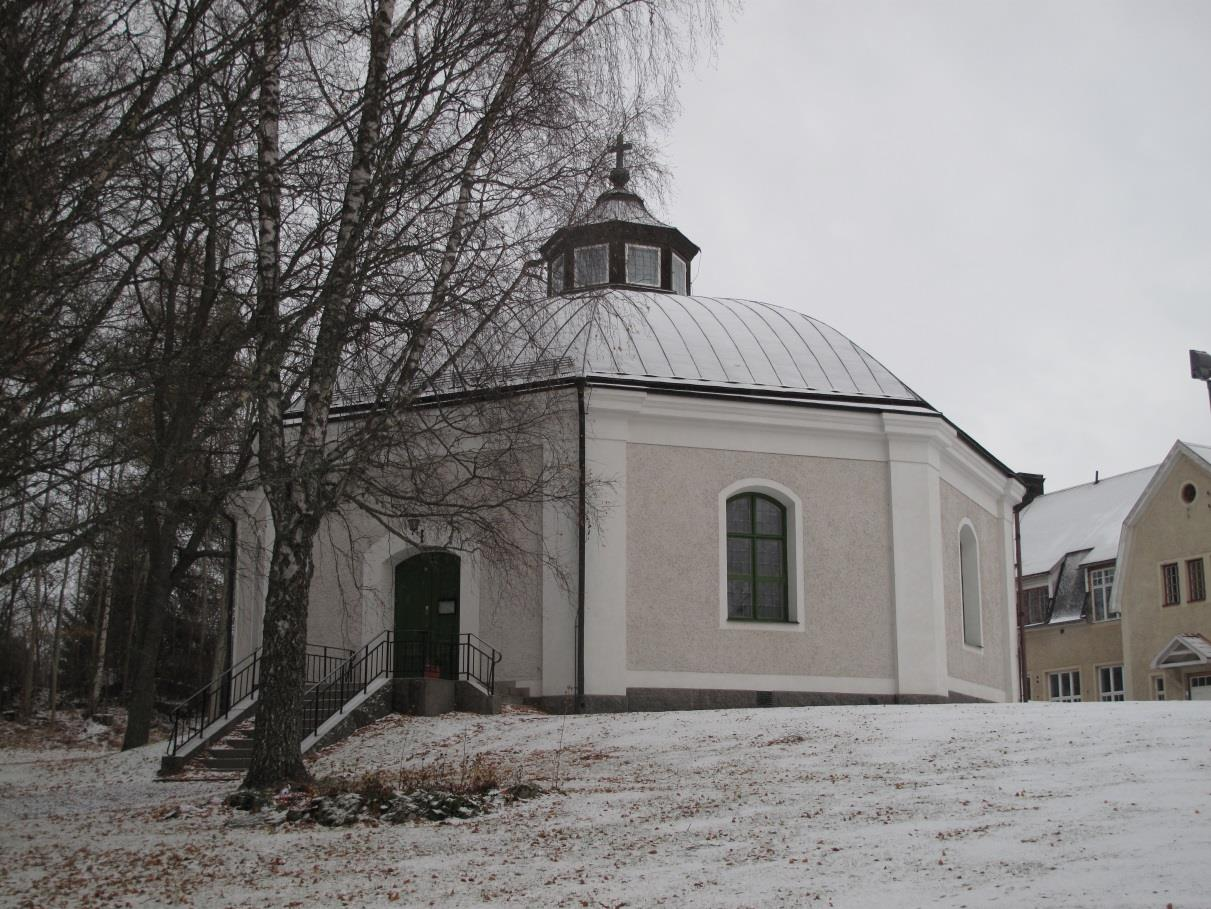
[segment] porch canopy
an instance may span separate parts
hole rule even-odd
[[[1157,655],[1151,662],[1151,669],[1169,669],[1191,667],[1211,667],[1211,642],[1201,634],[1181,634],[1174,637]]]

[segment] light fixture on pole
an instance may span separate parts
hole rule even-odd
[[[1207,351],[1189,350],[1192,379],[1207,381],[1209,400],[1211,402],[1211,355]]]

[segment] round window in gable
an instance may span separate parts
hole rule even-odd
[[[1182,486],[1180,494],[1182,501],[1186,504],[1191,504],[1195,501],[1197,494],[1196,487],[1191,483],[1187,483]]]

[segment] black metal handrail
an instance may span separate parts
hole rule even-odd
[[[465,633],[460,636],[459,672],[462,679],[473,679],[483,685],[489,695],[494,694],[495,669],[502,655],[476,635],[469,633]]]
[[[354,650],[323,645],[308,644],[305,659],[305,685],[310,686],[322,681],[354,655]]]
[[[344,711],[350,700],[367,689],[372,681],[392,674],[392,632],[384,631],[361,649],[353,653],[323,678],[308,688],[304,694],[300,742],[315,733],[323,723],[333,716]]]
[[[261,650],[257,649],[193,694],[174,710],[172,716],[172,730],[169,738],[168,751],[169,755],[175,756],[180,749],[194,739],[200,737],[205,729],[215,722],[229,715],[233,706],[254,694],[258,687]]]
[[[234,707],[257,692],[260,679],[261,648],[257,649],[194,693],[173,711],[168,750],[169,756],[175,756],[180,749],[202,735],[204,731],[214,723],[229,716]],[[324,645],[306,644],[305,684],[312,685],[329,675],[348,660],[354,651]]]
[[[477,681],[490,695],[494,692],[496,666],[502,655],[475,634],[465,633],[453,638],[434,635],[426,630],[407,629],[395,634],[387,630],[357,651],[311,644],[307,645],[301,740],[316,732],[325,721],[344,710],[351,699],[368,688],[370,683],[383,676],[428,677]],[[234,707],[254,695],[259,690],[261,653],[259,648],[191,696],[173,712],[168,752],[172,757],[214,723],[229,716]]]
[[[476,681],[490,694],[494,693],[495,669],[502,655],[476,635],[467,633],[452,637],[436,634],[426,629],[401,629],[396,636],[393,661],[394,673],[400,677],[424,677],[454,680],[462,679]]]

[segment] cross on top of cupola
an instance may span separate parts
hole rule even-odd
[[[625,164],[625,152],[633,148],[632,144],[624,141],[623,134],[619,133],[614,144],[606,150],[615,152],[616,158],[616,163],[609,176],[611,182],[616,189],[623,190],[629,180],[630,173]]]
[[[626,155],[633,147],[620,132],[608,150],[615,154],[615,165],[609,173],[611,188],[600,194],[592,208],[572,223],[560,229],[542,246],[541,251],[548,265],[550,292],[559,294],[612,286],[689,295],[691,283],[690,262],[700,250],[677,229],[660,221],[648,212],[642,198],[627,188],[631,173],[626,165]]]

